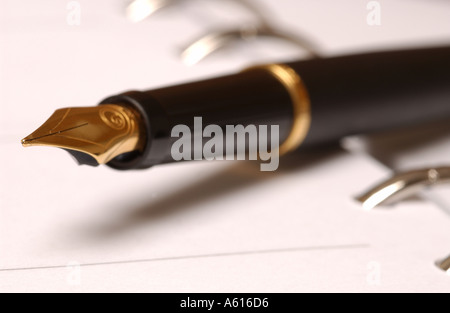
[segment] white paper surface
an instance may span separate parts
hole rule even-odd
[[[81,26],[73,27],[66,24],[66,3],[54,0],[22,2],[7,0],[0,3],[0,193],[0,292],[23,291],[112,291],[195,292],[398,291],[450,291],[449,277],[436,268],[434,261],[450,254],[448,242],[450,219],[434,202],[425,200],[407,201],[392,209],[364,212],[352,198],[366,187],[389,175],[388,168],[367,155],[338,149],[288,156],[277,173],[261,173],[256,163],[199,163],[157,167],[148,171],[123,173],[106,168],[77,167],[64,151],[43,148],[23,149],[19,140],[35,129],[58,107],[95,105],[106,96],[129,89],[145,89],[235,71],[251,64],[295,57],[297,49],[292,48],[280,51],[252,47],[214,56],[193,68],[186,68],[177,57],[176,48],[203,33],[214,21],[206,19],[197,20],[177,10],[169,10],[139,24],[130,24],[123,16],[124,1],[80,1],[82,12]],[[367,49],[450,41],[449,3],[441,1],[383,1],[383,25],[375,28],[366,26],[366,3],[351,1],[305,1],[283,0],[276,3],[264,1],[283,26],[314,36],[328,54]]]

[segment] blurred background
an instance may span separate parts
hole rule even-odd
[[[450,44],[450,2],[441,0],[399,0],[395,1],[333,0],[247,0],[168,0],[22,1],[0,0],[0,284],[0,291],[230,291],[246,292],[321,291],[449,291],[448,277],[434,265],[436,261],[449,255],[450,193],[447,185],[388,209],[365,213],[353,198],[394,171],[450,164],[450,123],[424,125],[406,130],[346,139],[343,145],[287,156],[276,173],[260,173],[256,164],[241,162],[198,163],[159,167],[148,171],[124,173],[107,168],[78,167],[65,152],[53,149],[22,149],[20,141],[60,107],[95,105],[108,96],[128,90],[144,90],[234,72],[254,64],[294,60],[308,57],[313,53],[329,56],[369,51]]]

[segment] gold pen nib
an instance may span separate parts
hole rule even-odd
[[[122,154],[140,149],[141,135],[139,131],[139,119],[138,114],[124,106],[116,105],[102,105],[96,107],[59,109],[38,129],[30,135],[22,140],[23,147],[36,146],[48,146],[62,148],[68,150],[82,163],[79,158],[83,155],[91,156],[98,164],[103,164],[107,163],[116,157]]]

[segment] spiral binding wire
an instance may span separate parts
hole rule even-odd
[[[269,17],[264,13],[265,11],[260,4],[256,5],[254,1],[248,0],[216,0],[219,1],[226,1],[234,3],[251,14],[255,17],[255,22],[251,24],[241,25],[232,28],[212,30],[208,31],[197,39],[187,45],[182,51],[180,56],[186,65],[194,65],[201,61],[213,53],[228,47],[237,42],[247,41],[250,39],[255,39],[267,37],[282,40],[292,44],[307,52],[310,57],[320,57],[319,49],[313,41],[305,36],[298,33],[294,34],[271,22]],[[133,22],[140,22],[148,18],[157,12],[167,8],[187,3],[187,0],[134,0],[126,7],[126,14],[129,20]]]

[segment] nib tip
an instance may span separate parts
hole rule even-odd
[[[28,140],[25,138],[21,140],[21,142],[22,146],[26,147],[30,145],[29,142],[29,140]]]
[[[99,164],[103,164],[107,163],[119,155],[137,150],[140,150],[141,143],[140,138],[139,125],[140,121],[139,116],[135,112],[122,105],[108,104],[95,107],[58,109],[40,128],[20,141],[23,147],[38,146],[47,146],[56,147],[81,153],[91,156]]]

